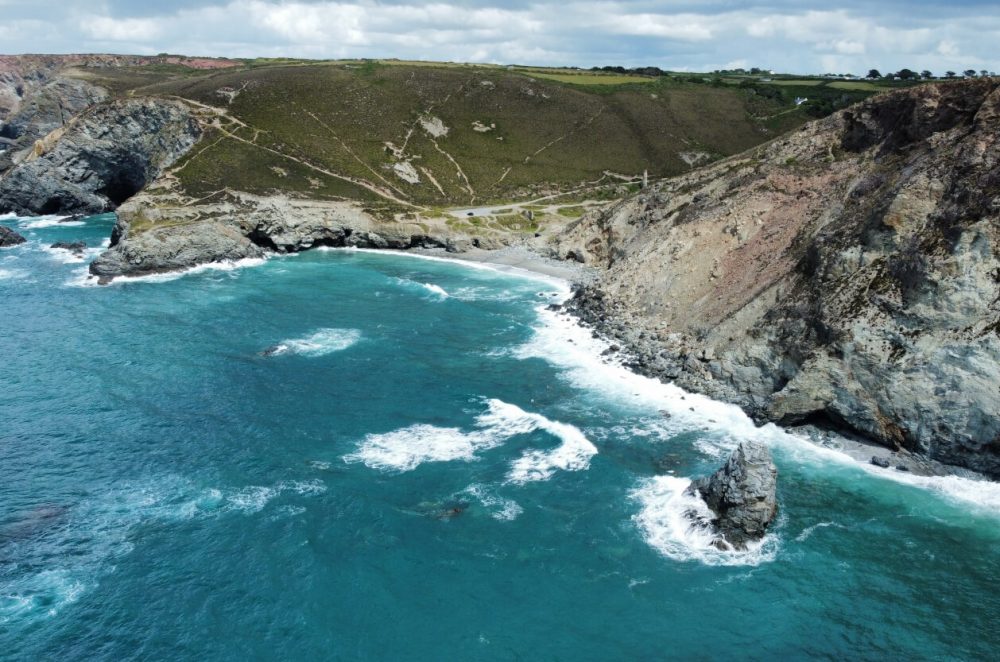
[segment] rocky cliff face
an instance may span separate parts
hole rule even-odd
[[[419,247],[461,250],[471,246],[471,240],[442,226],[434,228],[414,223],[377,221],[356,203],[345,201],[318,201],[279,195],[261,196],[229,191],[221,192],[211,200],[193,201],[172,189],[172,178],[168,175],[118,209],[118,219],[110,247],[91,264],[90,272],[105,282],[117,276],[146,274],[178,270],[205,263],[261,257],[268,253],[292,253],[318,246],[401,249]]]
[[[96,106],[51,133],[36,144],[33,154],[0,177],[0,211],[27,214],[78,213],[97,213],[112,210],[143,188],[189,149],[198,139],[201,129],[188,107],[181,103],[149,98],[124,100]]]
[[[107,99],[107,91],[80,80],[62,77],[56,77],[18,102],[16,112],[10,113],[0,126],[0,147],[6,151],[0,157],[0,174],[9,169],[19,162],[32,155],[36,142],[55,131],[67,126],[77,115],[93,105]]]
[[[580,291],[573,305],[581,315],[624,343],[637,370],[737,404],[759,419],[791,424],[807,422],[850,430],[891,447],[917,451],[942,461],[1000,475],[1000,82],[982,80],[920,87],[876,97],[765,146],[643,192],[605,214],[582,219],[555,244],[555,252],[607,267],[599,285]]]

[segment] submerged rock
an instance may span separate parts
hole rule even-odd
[[[26,239],[15,231],[5,226],[0,226],[0,247],[9,247],[25,243]]]
[[[689,491],[698,493],[717,517],[711,522],[718,534],[734,549],[745,549],[748,543],[762,538],[777,512],[776,491],[777,470],[767,447],[759,442],[741,442],[722,468],[713,474],[693,481]]]
[[[59,241],[52,244],[49,248],[66,250],[77,256],[83,256],[84,252],[87,248],[87,243],[82,241],[68,242]]]

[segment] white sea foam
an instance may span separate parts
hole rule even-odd
[[[744,565],[755,565],[774,560],[780,542],[775,534],[769,532],[761,542],[752,545],[745,551],[720,550],[713,543],[718,542],[718,536],[709,528],[713,513],[699,496],[685,493],[691,482],[687,479],[669,476],[658,476],[644,480],[640,486],[631,492],[631,497],[640,504],[640,511],[632,518],[647,543],[664,556],[676,561],[696,561],[709,565],[739,566]]]
[[[465,432],[457,428],[443,428],[421,423],[387,433],[368,435],[356,451],[343,457],[346,462],[362,462],[369,468],[402,472],[411,471],[426,462],[439,462],[459,460],[470,461],[475,460],[477,451],[490,449],[502,443],[503,439],[488,430]]]
[[[668,418],[658,424],[664,433],[697,430],[705,432],[694,445],[698,450],[711,457],[718,458],[731,451],[740,440],[756,439],[781,450],[783,460],[814,464],[836,463],[859,470],[869,475],[932,491],[952,502],[974,507],[976,511],[1000,517],[1000,483],[954,476],[926,477],[890,469],[884,469],[859,461],[842,451],[821,446],[771,424],[759,427],[740,409],[631,372],[615,360],[606,360],[600,355],[610,345],[604,340],[593,338],[591,332],[577,323],[575,319],[538,307],[539,323],[531,340],[515,350],[514,355],[521,358],[541,358],[562,369],[564,377],[573,385],[640,412],[663,412]]]
[[[449,294],[441,287],[435,284],[429,283],[423,283],[422,286],[430,292],[434,294],[443,299],[449,297]]]
[[[43,246],[42,249],[54,259],[64,264],[77,264],[85,262],[89,262],[95,258],[105,249],[104,245],[95,247],[89,247],[79,252],[75,252],[70,250],[59,248],[53,248],[49,246]]]
[[[45,216],[33,217],[21,226],[27,229],[40,229],[52,227],[77,227],[85,225],[85,221],[70,221],[64,220],[71,218],[70,216],[49,215]]]
[[[507,479],[516,483],[547,479],[560,469],[573,471],[588,468],[590,459],[597,451],[578,429],[572,426],[552,421],[539,414],[527,412],[514,405],[495,399],[487,400],[488,410],[475,419],[476,429],[471,431],[418,424],[387,433],[367,435],[356,451],[344,457],[346,462],[359,462],[376,469],[404,472],[413,470],[425,462],[475,461],[479,452],[498,447],[513,436],[541,430],[559,438],[563,443],[551,451],[528,451],[514,463]]]
[[[523,513],[523,508],[514,500],[498,496],[487,487],[480,484],[472,484],[461,493],[476,499],[488,510],[493,518],[502,521],[512,521]]]
[[[803,530],[795,539],[798,542],[803,542],[813,535],[817,530],[830,527],[841,529],[848,528],[834,522],[825,521],[810,526]]]
[[[16,280],[25,278],[29,273],[25,271],[16,269],[0,269],[0,280]]]
[[[513,414],[521,425],[532,430],[542,430],[560,439],[560,446],[550,450],[528,450],[512,463],[508,476],[509,482],[521,484],[529,482],[549,480],[557,471],[579,471],[588,469],[591,458],[598,453],[597,449],[576,426],[550,420],[542,415],[517,410]]]
[[[111,281],[110,285],[120,285],[128,283],[161,283],[176,280],[189,275],[215,271],[222,272],[231,272],[241,269],[263,265],[267,262],[268,258],[245,258],[240,260],[215,262],[202,264],[181,270],[136,276],[118,276]],[[90,274],[85,266],[73,275],[64,285],[72,287],[98,287],[98,279]]]
[[[162,476],[150,481],[123,483],[63,509],[48,507],[39,509],[36,521],[26,520],[25,537],[18,541],[14,556],[0,559],[0,566],[7,565],[0,577],[0,622],[52,616],[98,585],[102,577],[113,571],[116,560],[130,553],[135,545],[133,531],[139,526],[153,522],[166,523],[231,514],[251,515],[260,511],[279,495],[292,493],[309,498],[327,490],[322,481],[283,481],[271,486],[253,486],[238,488],[198,488],[189,481],[173,476]]]
[[[559,291],[562,300],[570,296],[571,290],[569,281],[558,277],[508,265],[485,262],[478,262],[456,258],[429,255],[402,250],[360,248],[352,247],[320,247],[314,250],[351,253],[363,253],[375,255],[403,257],[423,260],[440,262],[462,266],[468,268],[513,275],[530,280],[545,282]]]
[[[361,332],[353,329],[323,328],[303,338],[284,340],[267,350],[269,355],[295,354],[313,357],[323,356],[335,352],[344,350],[359,342],[362,336]]]

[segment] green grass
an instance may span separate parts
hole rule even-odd
[[[602,85],[645,84],[656,82],[655,78],[640,76],[617,74],[575,73],[559,73],[539,72],[528,70],[518,70],[534,78],[539,78],[577,85],[585,86]]]
[[[581,206],[574,206],[570,207],[561,207],[557,209],[557,213],[562,216],[569,218],[578,218],[586,212],[585,208]]]
[[[427,208],[508,204],[558,192],[578,191],[565,198],[571,204],[587,199],[614,199],[632,189],[615,183],[579,193],[582,184],[603,179],[605,171],[658,178],[690,171],[679,154],[697,148],[716,159],[742,151],[802,124],[807,117],[793,107],[788,97],[797,87],[774,88],[776,96],[753,94],[739,85],[714,86],[665,77],[653,78],[556,69],[364,60],[342,61],[252,60],[239,67],[209,71],[137,68],[87,70],[87,75],[121,95],[156,95],[179,97],[223,109],[232,118],[223,120],[235,138],[212,129],[177,167],[182,187],[195,198],[223,188],[265,194],[279,191],[308,197],[357,199],[369,205],[405,209],[345,177],[374,186],[409,204]],[[406,157],[421,178],[418,184],[407,183],[392,171],[397,161],[385,143],[406,147]],[[418,123],[428,110],[450,130],[435,140]],[[219,90],[241,90],[231,103]],[[488,131],[475,131],[474,126],[493,127]]]
[[[761,84],[780,86],[817,86],[822,84],[826,81],[817,79],[789,80],[782,79],[780,80],[772,80]]]

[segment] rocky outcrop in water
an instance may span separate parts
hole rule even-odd
[[[5,226],[0,226],[0,248],[15,246],[26,242],[25,238],[15,231]]]
[[[82,257],[85,253],[87,246],[86,242],[80,241],[69,242],[62,241],[51,244],[50,248],[65,250],[78,257]]]
[[[113,210],[137,193],[188,150],[198,139],[201,129],[188,107],[182,103],[147,98],[123,100],[96,106],[48,135],[36,144],[32,154],[0,177],[0,212],[12,211],[21,214],[85,213],[92,214]]]
[[[412,223],[376,221],[357,204],[349,202],[309,200],[278,195],[260,196],[226,191],[213,200],[190,204],[185,200],[161,189],[139,195],[121,207],[110,247],[91,264],[90,272],[105,282],[117,276],[145,274],[179,270],[206,263],[264,257],[269,253],[292,253],[319,246],[404,249],[418,247],[460,250],[472,245],[469,239],[447,232],[429,232],[427,227]]]
[[[741,550],[746,548],[747,544],[762,539],[777,512],[776,489],[777,471],[767,447],[760,442],[741,442],[728,459],[725,465],[712,475],[695,480],[689,489],[693,493],[698,493],[717,517],[712,522],[713,529],[726,541],[718,546]]]
[[[559,256],[575,255],[607,269],[597,286],[581,289],[569,307],[621,345],[636,370],[741,406],[758,420],[849,430],[885,445],[1000,477],[1000,81],[982,79],[916,87],[876,97],[759,148],[639,193],[604,214],[584,217],[552,246]]]

